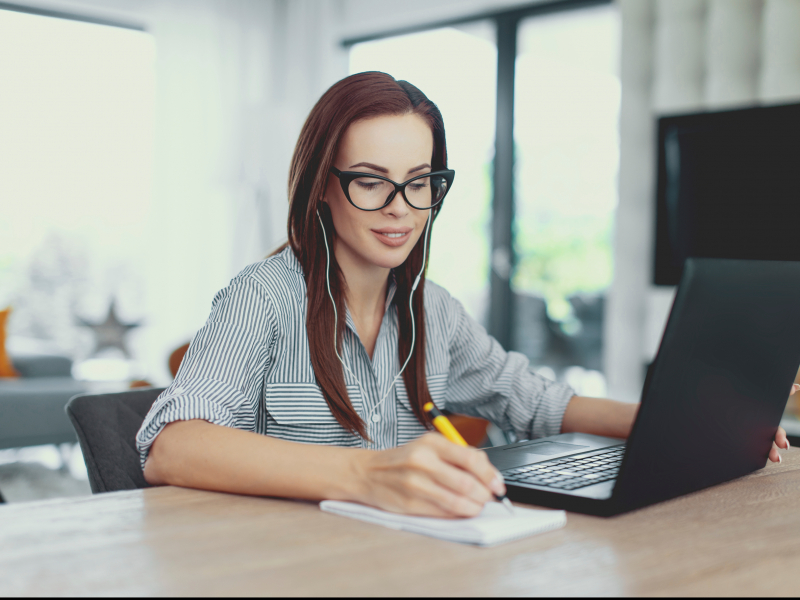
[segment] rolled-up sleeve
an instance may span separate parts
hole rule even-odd
[[[569,386],[543,377],[534,372],[525,356],[516,352],[506,352],[486,330],[467,314],[461,303],[450,297],[450,361],[446,406],[449,411],[488,419],[506,431],[513,431],[521,438],[531,439],[559,434],[566,406],[575,393]]]
[[[277,331],[275,315],[263,285],[247,275],[240,275],[214,297],[210,317],[192,340],[174,382],[159,396],[145,418],[136,439],[143,469],[150,449],[155,439],[167,424],[180,420],[201,419],[219,425],[254,431],[263,389],[264,374],[269,365],[270,351]]]

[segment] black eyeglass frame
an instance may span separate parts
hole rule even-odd
[[[402,183],[398,183],[392,180],[382,176],[369,173],[346,171],[341,171],[335,167],[331,167],[329,172],[339,179],[341,187],[348,201],[355,207],[360,210],[371,212],[383,209],[391,203],[399,191],[404,200],[408,205],[417,210],[429,210],[441,205],[444,199],[452,186],[454,179],[455,171],[450,169],[441,170],[423,174],[412,178]],[[349,190],[349,186],[352,181],[358,178],[366,178],[379,179],[393,184],[395,189],[389,195],[386,201],[382,206],[372,209],[367,209],[356,205],[350,197]],[[443,177],[447,183],[447,188],[444,194],[439,201],[426,207],[418,207],[412,204],[408,199],[405,193],[406,186],[416,180],[436,175]]]

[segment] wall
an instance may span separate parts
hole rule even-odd
[[[357,37],[407,27],[412,27],[421,23],[434,23],[465,16],[469,16],[547,2],[547,0],[407,0],[400,2],[394,0],[343,0],[340,32],[343,39]]]
[[[622,56],[621,157],[619,181],[620,194],[615,237],[615,277],[609,297],[605,338],[605,363],[611,396],[632,400],[638,399],[645,367],[655,354],[675,290],[652,286],[653,209],[655,201],[655,119],[661,115],[796,101],[800,100],[800,0],[619,0],[623,23]]]

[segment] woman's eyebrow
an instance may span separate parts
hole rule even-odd
[[[389,170],[384,167],[379,166],[372,163],[364,162],[360,162],[349,167],[350,169],[360,167],[366,167],[385,174],[388,174]],[[406,174],[411,174],[425,168],[430,168],[429,164],[425,163],[409,170]]]
[[[348,167],[351,168],[364,167],[372,169],[383,173],[388,174],[388,169],[371,163],[365,162],[361,162]]]
[[[409,170],[407,174],[411,174],[422,169],[427,168],[431,168],[429,164],[426,163]]]

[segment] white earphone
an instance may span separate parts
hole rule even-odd
[[[424,232],[422,266],[412,286],[409,296],[409,306],[412,329],[412,338],[411,349],[402,367],[381,399],[372,409],[365,420],[376,423],[380,421],[380,416],[375,412],[384,402],[407,366],[414,351],[416,338],[416,329],[412,302],[414,293],[420,281],[425,265],[429,240],[429,228],[431,217],[429,213]],[[317,215],[321,225],[326,251],[326,281],[328,294],[334,308],[334,333],[333,342],[335,354],[343,366],[356,382],[362,395],[362,399],[366,402],[366,395],[360,381],[338,353],[337,340],[338,312],[330,287],[329,271],[330,263],[330,251],[324,225],[318,210]]]

